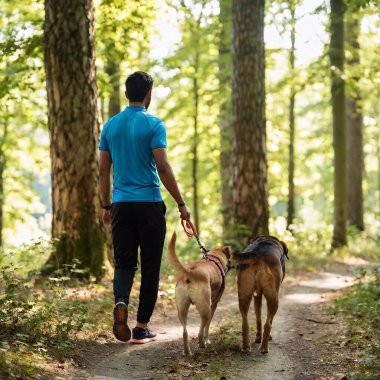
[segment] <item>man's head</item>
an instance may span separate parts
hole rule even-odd
[[[125,94],[128,99],[130,103],[143,103],[148,110],[151,98],[151,94],[153,83],[153,79],[150,75],[146,73],[141,71],[137,71],[129,76],[128,77],[125,83],[126,90]]]

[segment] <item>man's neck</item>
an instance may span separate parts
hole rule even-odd
[[[144,102],[129,102],[129,106],[132,107],[145,107],[145,106]]]

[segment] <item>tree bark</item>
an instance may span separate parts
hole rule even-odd
[[[291,16],[290,24],[291,28],[291,47],[289,55],[289,62],[292,75],[290,92],[289,113],[289,154],[288,177],[288,196],[287,219],[287,230],[291,229],[295,215],[295,188],[294,183],[295,161],[294,149],[295,143],[295,103],[296,93],[294,81],[295,65],[295,40],[296,34],[295,5],[294,1],[290,0],[289,5]]]
[[[344,18],[345,6],[343,0],[331,0],[331,36],[329,52],[331,67],[331,89],[333,129],[334,165],[334,228],[333,233],[332,248],[337,248],[347,244],[347,181],[346,158],[346,144],[345,99],[344,64]]]
[[[359,88],[360,74],[359,75],[360,59],[359,54],[360,48],[358,39],[360,28],[360,21],[355,14],[350,14],[350,19],[346,23],[346,46],[348,54],[347,62],[348,66],[348,70],[352,73],[351,78],[351,85],[347,92],[346,99],[347,146],[347,168],[348,218],[349,224],[360,231],[364,231],[363,210],[363,192],[362,185],[364,168],[363,147],[363,137],[362,133],[363,125],[363,120],[360,90]]]
[[[233,209],[234,221],[238,228],[243,227],[242,235],[246,237],[253,237],[259,234],[267,234],[269,213],[268,208],[268,198],[266,148],[265,92],[265,61],[264,38],[264,0],[234,0],[232,9],[233,37],[233,89],[232,93],[234,136],[233,159]]]
[[[106,68],[106,72],[109,77],[111,89],[109,100],[108,117],[110,118],[114,116],[119,113],[121,109],[120,100],[120,69],[119,64],[113,61],[107,63]]]
[[[221,100],[219,114],[220,136],[220,157],[221,179],[222,207],[224,234],[225,238],[231,222],[233,204],[232,185],[232,144],[233,138],[231,96],[232,77],[231,46],[231,13],[232,7],[231,0],[220,0],[220,13],[219,18],[221,25],[219,45],[219,96]]]
[[[64,264],[72,264],[74,260],[79,262],[78,266],[99,278],[102,274],[104,261],[104,238],[99,221],[99,203],[97,177],[98,168],[97,151],[97,144],[99,132],[99,117],[97,105],[97,93],[94,48],[93,10],[91,0],[45,0],[45,24],[44,28],[45,44],[45,64],[48,100],[48,112],[50,140],[53,216],[52,225],[52,237],[57,241],[56,250],[45,266],[45,271],[59,268]]]

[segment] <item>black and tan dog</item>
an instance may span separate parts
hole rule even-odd
[[[201,324],[198,335],[199,341],[199,347],[204,348],[209,342],[208,338],[209,328],[212,319],[218,303],[221,298],[224,291],[224,277],[228,267],[231,254],[230,247],[216,247],[210,250],[206,259],[200,260],[183,265],[179,260],[175,252],[176,235],[174,232],[168,247],[168,259],[170,264],[179,272],[180,276],[177,282],[175,295],[178,314],[179,319],[183,327],[183,333],[184,355],[191,355],[188,339],[187,324],[188,311],[191,303],[195,305],[201,317]]]
[[[239,307],[242,317],[243,352],[250,351],[249,327],[247,317],[252,297],[254,298],[254,305],[256,317],[257,329],[255,343],[261,343],[260,350],[263,354],[268,352],[268,343],[271,338],[270,333],[273,319],[278,309],[279,303],[279,289],[285,275],[285,257],[288,258],[288,250],[286,245],[275,237],[267,236],[260,236],[251,242],[249,246],[241,253],[233,253],[233,259],[240,264],[238,272],[238,289]],[[267,319],[262,333],[261,311],[262,299],[263,294],[266,299],[267,305]]]

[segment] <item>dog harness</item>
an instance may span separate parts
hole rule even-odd
[[[217,257],[213,255],[211,255],[206,252],[206,256],[203,257],[203,260],[211,262],[216,265],[221,275],[222,281],[220,289],[218,293],[218,296],[224,290],[225,286],[225,277],[229,269],[230,268],[225,269],[220,259]]]
[[[224,289],[225,285],[225,277],[230,268],[225,269],[220,259],[214,255],[208,254],[209,251],[203,246],[198,235],[195,227],[191,221],[187,221],[182,218],[181,223],[184,231],[189,238],[194,236],[201,251],[203,256],[203,260],[211,262],[217,267],[221,275],[222,280],[222,284],[219,293]]]

